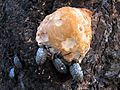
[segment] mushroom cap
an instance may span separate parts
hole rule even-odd
[[[43,20],[38,28],[38,30],[36,34],[36,40],[38,43],[38,45],[43,44],[50,45],[54,48],[62,52],[64,58],[67,62],[71,62],[73,60],[77,60],[75,61],[81,62],[82,59],[88,51],[89,50],[92,37],[92,33],[91,22],[92,12],[90,10],[83,8],[77,8],[67,7],[63,7],[59,9],[58,9],[54,12],[51,14],[46,16],[44,20]]]

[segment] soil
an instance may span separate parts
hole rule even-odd
[[[120,0],[0,0],[0,89],[3,90],[119,90],[120,88]],[[36,52],[38,48],[37,42],[35,40],[37,29],[40,23],[44,18],[47,15],[53,12],[57,9],[64,6],[68,6],[82,8],[86,8],[93,11],[92,21],[93,37],[90,49],[86,56],[82,61],[81,66],[84,73],[84,80],[82,83],[78,82],[75,82],[69,72],[66,74],[61,74],[55,69],[53,65],[49,59],[47,61],[44,65],[40,66],[36,64],[35,59]],[[16,68],[13,61],[13,57],[16,52],[22,64],[22,69]],[[10,70],[13,66],[15,69],[15,75],[14,79],[10,79],[9,74]]]

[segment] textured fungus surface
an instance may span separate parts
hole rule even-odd
[[[91,19],[92,13],[90,10],[83,8],[78,8],[66,7],[62,7],[51,14],[45,17],[45,19],[43,20],[38,28],[38,30],[36,36],[36,40],[38,43],[39,44],[44,44],[48,42],[52,46],[62,52],[66,61],[71,62],[74,58],[74,60],[78,60],[78,58],[81,62],[81,60],[85,55],[88,51],[89,50],[92,37]],[[67,54],[69,55],[64,55]],[[79,58],[80,56],[80,60]],[[69,53],[71,54],[68,54]]]

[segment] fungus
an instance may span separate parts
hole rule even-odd
[[[82,59],[88,51],[89,50],[92,37],[91,19],[92,13],[90,10],[83,8],[77,8],[67,7],[63,7],[61,8],[56,10],[56,11],[49,15],[44,18],[46,19],[43,20],[38,28],[38,30],[36,36],[36,40],[38,43],[38,45],[42,44],[46,45],[50,45],[58,50],[62,52],[64,58],[67,62],[71,62],[73,60],[78,60],[78,62],[81,62]]]

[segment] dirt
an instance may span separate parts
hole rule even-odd
[[[120,90],[120,1],[118,0],[62,0],[0,0],[0,89],[3,90],[59,90],[113,90]],[[35,59],[35,55],[38,48],[37,42],[35,40],[37,28],[46,15],[50,14],[58,8],[62,7],[64,6],[68,6],[82,8],[86,8],[93,11],[92,21],[93,37],[90,49],[86,56],[83,60],[81,64],[82,69],[84,73],[84,80],[82,83],[74,81],[71,76],[69,72],[66,74],[61,74],[55,69],[53,65],[49,59],[47,61],[44,65],[40,66],[36,64]],[[13,57],[16,52],[23,66],[21,69],[16,68],[13,61]],[[9,76],[9,70],[15,66],[15,76],[13,80]]]

